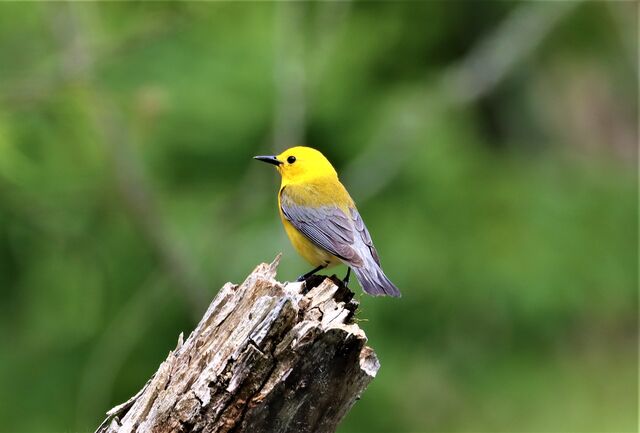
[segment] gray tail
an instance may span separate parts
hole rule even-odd
[[[385,296],[400,297],[401,295],[399,290],[386,276],[380,267],[375,264],[369,264],[369,266],[359,267],[351,267],[364,291],[369,294],[375,296]]]

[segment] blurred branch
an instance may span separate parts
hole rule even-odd
[[[275,113],[273,137],[273,147],[277,149],[300,144],[304,134],[306,105],[305,96],[305,68],[303,56],[304,50],[304,32],[301,25],[301,18],[303,11],[303,5],[287,2],[276,3],[275,45],[274,68],[274,79],[276,90]]]
[[[513,73],[523,61],[533,54],[538,46],[557,24],[579,5],[582,1],[565,1],[561,2],[529,2],[516,7],[495,30],[480,40],[467,56],[444,72],[442,79],[421,95],[420,99],[409,98],[400,107],[396,107],[374,136],[370,145],[345,168],[344,177],[360,203],[374,196],[399,174],[407,158],[412,155],[409,149],[397,150],[399,145],[406,148],[416,144],[415,138],[420,128],[424,128],[436,112],[444,111],[452,107],[470,105],[490,92]],[[390,154],[387,149],[397,149]],[[369,176],[373,172],[377,173],[375,177]]]
[[[85,29],[96,24],[87,15],[92,9],[87,6],[71,3],[54,5],[50,10],[52,29],[55,36],[62,48],[64,61],[60,72],[64,77],[64,82],[80,84],[85,92],[87,99],[86,108],[103,145],[104,145],[113,167],[115,185],[129,215],[161,262],[165,271],[178,289],[183,291],[193,313],[196,317],[204,304],[205,288],[200,279],[192,269],[191,262],[180,249],[163,222],[150,185],[143,173],[142,165],[133,149],[132,139],[125,122],[106,94],[100,91],[93,80],[93,69],[94,59],[88,45],[90,41],[90,33]]]
[[[107,64],[117,63],[126,55],[144,45],[180,32],[192,22],[183,15],[165,14],[161,16],[155,15],[153,20],[146,20],[138,23],[135,30],[122,36],[115,44],[110,40],[92,40],[92,49],[101,53],[99,57],[93,56],[92,70],[97,69]],[[48,65],[59,65],[59,52],[54,52],[37,60],[31,70],[36,71],[46,71],[40,75],[36,72],[18,82],[5,83],[0,94],[0,102],[12,107],[22,107],[39,103],[53,97],[58,88],[66,84],[70,76],[61,74],[51,74]],[[59,23],[52,26],[52,30],[60,36],[65,31],[63,14],[49,13],[50,21]],[[58,3],[46,6],[51,10],[66,7]]]
[[[132,149],[124,126],[115,109],[107,107],[107,103],[101,93],[96,91],[92,96],[93,107],[90,111],[97,129],[111,157],[117,190],[122,198],[129,215],[159,259],[164,269],[177,288],[183,291],[194,315],[198,315],[205,303],[206,289],[199,276],[194,272],[193,261],[189,259],[169,233],[169,229],[163,221],[148,181],[144,177],[141,165]]]
[[[411,155],[411,146],[415,145],[413,138],[418,135],[418,130],[425,127],[425,122],[429,122],[432,116],[425,114],[438,109],[432,106],[440,99],[431,99],[422,92],[406,99],[387,116],[383,120],[368,146],[354,159],[345,167],[343,178],[357,201],[361,203],[373,197],[394,179],[400,172],[406,161]],[[370,175],[375,172],[375,176]]]
[[[620,39],[621,43],[625,49],[628,59],[630,67],[637,71],[640,66],[638,63],[640,60],[639,44],[640,34],[640,9],[637,2],[607,2],[607,8],[615,24],[616,32]]]
[[[340,32],[348,19],[351,5],[350,1],[319,3],[316,24],[318,30],[315,34],[319,40],[314,41],[313,55],[308,59],[314,63],[307,69],[305,65],[307,51],[305,44],[306,29],[304,23],[305,6],[292,2],[282,2],[277,4],[275,31],[274,82],[276,89],[275,116],[273,138],[273,149],[281,149],[296,145],[304,144],[305,120],[309,95],[313,91],[312,86],[320,81],[330,62],[332,53],[337,43]]]
[[[452,102],[463,105],[471,103],[490,92],[511,73],[516,70],[520,63],[531,55],[555,26],[579,5],[581,1],[561,1],[559,2],[529,2],[518,7],[500,24],[496,30],[480,41],[472,51],[460,62],[444,73],[443,85]]]
[[[348,0],[342,1],[328,1],[317,3],[318,10],[315,21],[315,29],[314,36],[316,39],[313,46],[313,55],[308,59],[312,62],[308,70],[308,76],[310,77],[307,88],[309,93],[313,94],[311,87],[323,81],[323,76],[332,63],[334,51],[340,42],[340,37],[349,19],[352,8],[352,1]]]
[[[95,341],[82,373],[78,393],[76,414],[77,418],[76,427],[77,431],[88,431],[87,427],[95,415],[108,405],[112,397],[112,388],[116,381],[116,377],[135,347],[154,323],[153,319],[158,316],[162,306],[166,304],[168,300],[166,278],[153,271],[146,280],[131,296],[118,312],[112,315],[100,338]]]

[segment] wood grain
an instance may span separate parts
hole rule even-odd
[[[351,292],[336,279],[315,276],[302,283],[281,283],[275,280],[278,256],[272,264],[260,264],[241,285],[227,283],[213,300],[200,322],[185,342],[180,334],[178,344],[142,389],[128,401],[110,410],[97,433],[155,432],[234,432],[322,433],[334,432],[340,422],[376,374],[380,366],[374,351],[365,345],[366,335],[352,319],[358,305]]]

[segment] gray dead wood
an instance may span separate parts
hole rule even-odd
[[[379,363],[373,350],[366,346],[366,335],[352,320],[358,303],[351,299],[353,294],[336,280],[318,277],[303,283],[281,283],[274,280],[279,257],[273,263],[259,265],[241,285],[227,283],[216,296],[196,328],[184,343],[181,334],[178,344],[143,388],[128,401],[110,410],[96,433],[154,432],[232,432],[236,433],[285,432],[334,432],[340,422],[378,371]]]

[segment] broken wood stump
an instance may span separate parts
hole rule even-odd
[[[374,351],[365,345],[367,336],[352,319],[358,305],[352,294],[338,279],[315,276],[302,283],[281,283],[275,280],[279,255],[272,264],[260,264],[241,285],[227,283],[213,300],[197,327],[184,342],[181,333],[176,349],[172,351],[144,387],[128,401],[110,410],[96,433],[154,432],[275,433],[334,432],[340,422],[376,374],[380,366]]]

